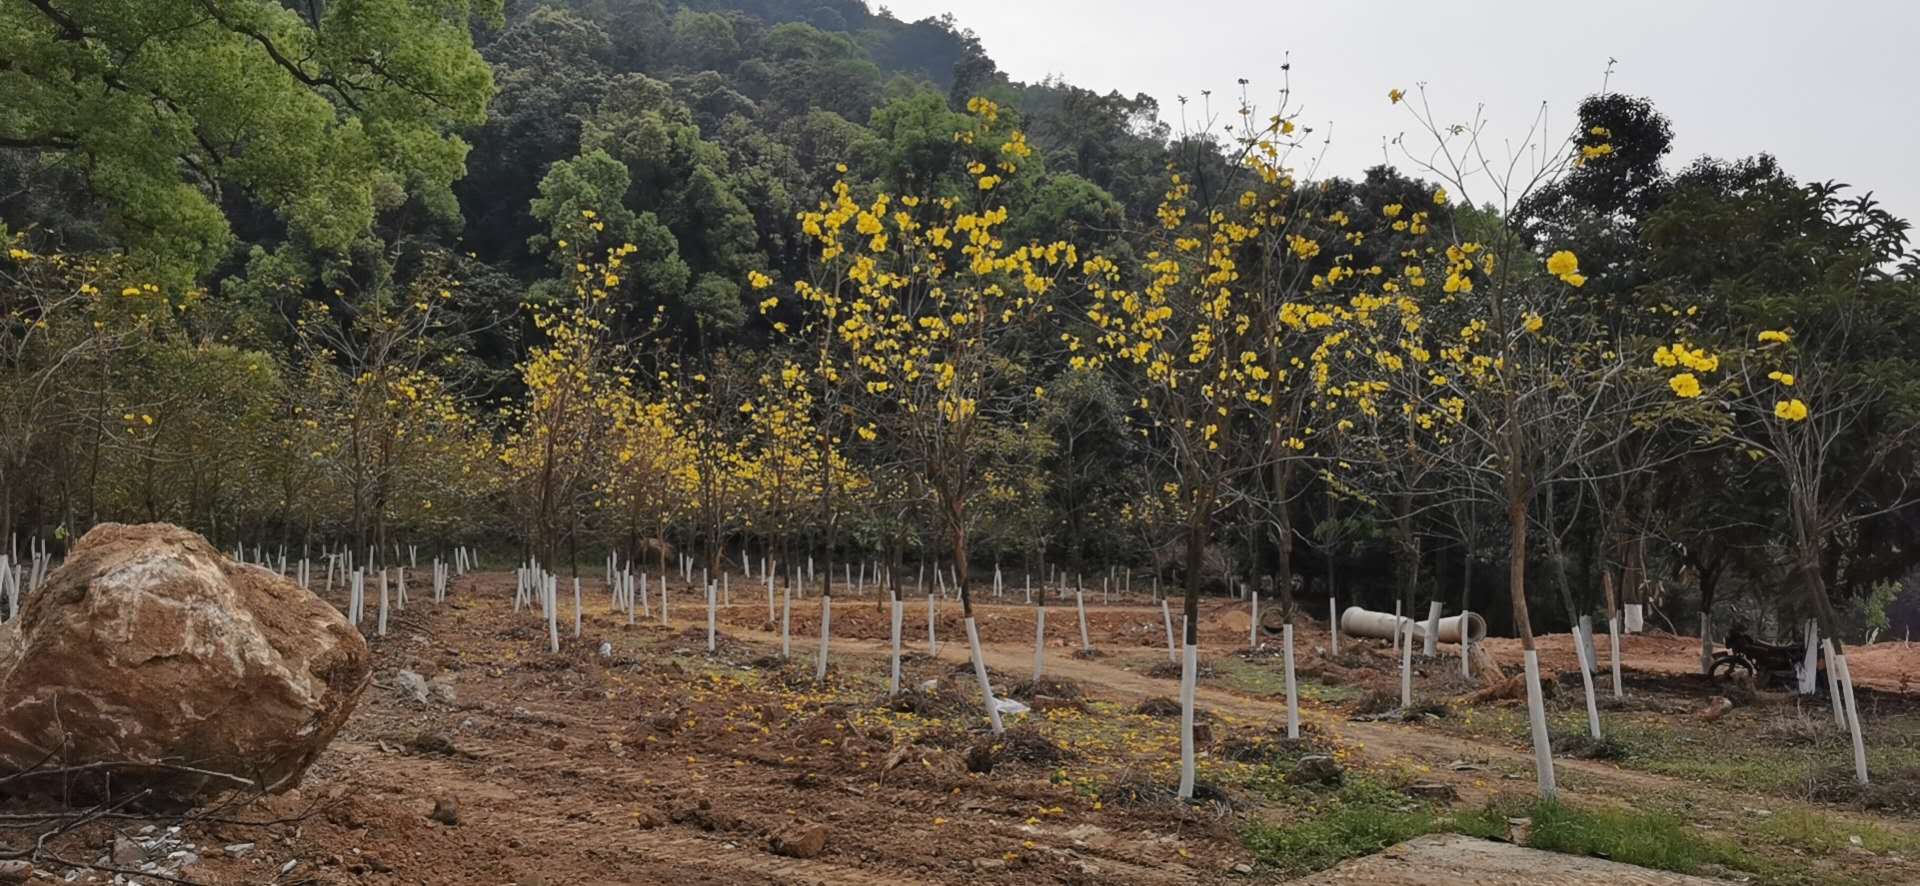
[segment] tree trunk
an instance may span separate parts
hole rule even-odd
[[[1532,741],[1535,757],[1538,785],[1542,797],[1551,800],[1557,795],[1549,735],[1547,729],[1537,650],[1529,616],[1525,586],[1528,526],[1528,485],[1519,474],[1519,465],[1510,460],[1506,479],[1507,507],[1510,539],[1509,590],[1515,625],[1522,642]]]

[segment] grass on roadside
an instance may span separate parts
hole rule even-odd
[[[1293,788],[1297,819],[1283,822],[1265,821],[1245,829],[1242,841],[1261,863],[1284,874],[1299,874],[1325,869],[1347,859],[1372,854],[1400,842],[1428,833],[1455,833],[1490,839],[1508,839],[1511,819],[1531,821],[1524,844],[1532,848],[1602,858],[1679,873],[1695,873],[1708,864],[1769,875],[1772,866],[1728,838],[1701,833],[1671,813],[1573,805],[1543,800],[1498,799],[1476,809],[1450,813],[1403,795],[1396,787],[1368,776],[1356,776],[1337,790],[1320,794]]]
[[[1504,835],[1505,823],[1476,813],[1458,817],[1436,810],[1432,805],[1411,799],[1387,783],[1365,776],[1349,774],[1346,784],[1333,792],[1320,794],[1304,789],[1292,789],[1301,818],[1284,823],[1258,822],[1243,831],[1243,842],[1261,863],[1291,875],[1324,869],[1347,859],[1369,854],[1419,835],[1438,832],[1457,832],[1492,838]]]

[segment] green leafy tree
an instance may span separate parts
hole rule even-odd
[[[451,130],[481,122],[494,81],[470,42],[471,27],[499,17],[499,0],[393,0],[290,6],[268,0],[121,0],[91,3],[28,0],[0,5],[1,149],[32,149],[76,169],[105,204],[114,234],[178,275],[205,273],[225,255],[234,237],[219,200],[228,187],[243,191],[320,249],[345,250],[373,224],[379,188],[394,186],[441,207],[452,207],[450,185],[463,173],[467,147]]]

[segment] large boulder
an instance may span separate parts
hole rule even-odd
[[[158,796],[179,799],[235,787],[282,791],[293,786],[344,723],[370,679],[368,644],[333,607],[274,572],[229,560],[197,533],[158,523],[141,525],[101,524],[84,535],[43,587],[25,600],[21,617],[0,631],[0,777],[27,770],[65,769],[82,774],[77,787],[151,788]]]

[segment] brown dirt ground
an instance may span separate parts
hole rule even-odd
[[[794,665],[778,662],[778,620],[768,622],[763,588],[740,582],[722,613],[720,653],[705,657],[705,611],[692,591],[675,584],[671,627],[609,611],[603,583],[589,578],[584,636],[571,638],[571,601],[562,601],[562,653],[547,653],[544,624],[510,606],[513,576],[491,572],[458,578],[446,605],[416,601],[374,645],[376,684],[301,787],[283,796],[222,809],[223,820],[187,820],[183,835],[202,847],[254,841],[246,858],[214,854],[178,875],[197,883],[562,884],[1212,883],[1247,881],[1232,868],[1250,860],[1235,833],[1259,801],[1235,796],[1232,810],[1158,802],[1104,804],[1090,786],[1138,778],[1171,783],[1166,727],[1130,725],[1114,735],[1075,732],[1068,763],[1000,758],[990,773],[969,773],[967,746],[985,743],[975,708],[936,709],[918,718],[889,712],[871,678],[886,672],[888,620],[874,597],[836,599],[833,618],[835,676],[824,689],[810,682],[819,602],[810,596],[792,607]],[[1055,600],[1048,617],[1048,675],[1073,681],[1092,698],[1126,706],[1174,694],[1178,682],[1147,673],[1165,651],[1160,607],[1140,596],[1102,606],[1089,594],[1089,630],[1103,655],[1081,659],[1074,608]],[[1309,734],[1345,760],[1408,766],[1457,788],[1468,803],[1513,787],[1514,772],[1531,773],[1525,751],[1399,724],[1347,721],[1345,711],[1308,703],[1302,712]],[[1033,618],[1017,592],[976,607],[988,665],[1003,688],[1032,669]],[[926,608],[922,598],[905,607],[906,685],[953,674],[967,659],[957,602],[938,607],[938,657],[926,656]],[[1199,688],[1199,705],[1218,716],[1214,744],[1267,737],[1284,716],[1283,699],[1233,691],[1211,680]],[[1593,761],[1562,760],[1582,791],[1614,799],[1686,784]],[[1243,603],[1212,601],[1201,612],[1202,647],[1221,657],[1246,647],[1249,619]],[[1692,662],[1698,647],[1665,638],[1636,637],[1627,644],[1628,666],[1655,671]],[[173,819],[132,817],[79,829],[54,841],[71,860],[97,859],[117,829]],[[418,703],[393,689],[402,667],[447,682],[455,698]],[[823,825],[828,838],[817,856],[797,859],[773,853],[774,836]],[[1856,660],[1861,682],[1887,679],[1916,662],[1873,649]],[[1325,627],[1305,624],[1298,635],[1303,670],[1324,657]],[[457,827],[429,820],[441,798],[458,804]],[[1551,667],[1558,649],[1568,638],[1545,637]],[[1037,714],[1043,730],[1072,711]],[[1727,809],[1761,800],[1729,795]]]

